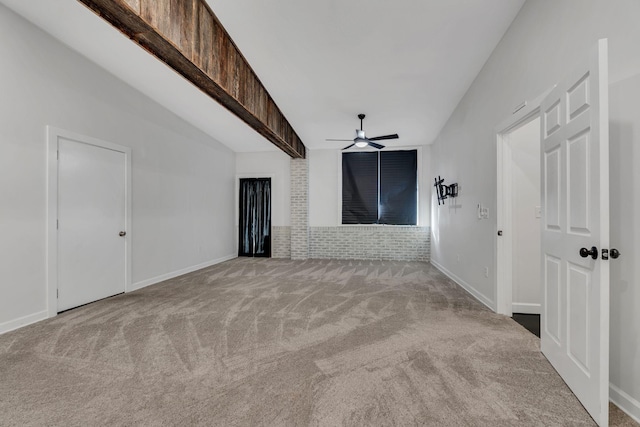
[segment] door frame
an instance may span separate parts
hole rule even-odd
[[[529,101],[525,102],[523,107],[504,120],[494,129],[496,136],[497,170],[497,202],[495,235],[496,243],[496,282],[495,287],[496,303],[495,312],[512,317],[513,289],[512,285],[513,269],[512,238],[513,231],[512,204],[512,153],[510,145],[510,134],[519,128],[540,116],[540,107],[542,102],[551,91],[553,87]],[[497,235],[502,230],[502,236]]]
[[[60,138],[119,152],[125,154],[125,229],[127,233],[125,240],[125,292],[129,292],[131,286],[132,268],[131,255],[132,222],[131,159],[131,148],[127,147],[51,126],[46,126],[47,142],[47,183],[46,262],[47,269],[46,280],[46,297],[48,317],[55,317],[57,313],[58,267],[58,234],[57,230],[58,202],[58,174],[59,170],[58,157],[58,143]]]
[[[275,175],[271,173],[245,173],[243,174],[236,174],[235,179],[235,244],[236,256],[237,256],[239,245],[239,229],[240,225],[239,216],[240,216],[239,203],[240,179],[270,179],[271,185],[271,218],[270,231],[272,239],[271,246],[271,257],[273,257],[273,200]]]

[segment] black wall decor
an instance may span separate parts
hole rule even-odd
[[[435,180],[434,188],[435,186],[436,188],[438,200],[438,205],[443,204],[445,199],[449,197],[458,197],[458,183],[449,184],[449,185],[444,184],[444,180],[439,175]]]

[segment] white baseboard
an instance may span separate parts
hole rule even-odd
[[[148,279],[134,283],[135,284],[130,285],[126,292],[131,292],[167,280],[186,274],[217,264],[236,258],[237,254],[233,254],[220,258],[196,265],[168,273]]]
[[[515,301],[512,305],[512,313],[533,314],[541,314],[541,305],[532,303],[515,303]]]
[[[16,319],[6,322],[0,324],[0,334],[12,331],[17,329],[37,322],[48,318],[48,310],[43,311],[39,312]]]
[[[453,281],[464,289],[479,301],[490,309],[495,312],[496,310],[494,301],[488,298],[478,291],[472,286],[460,278],[440,264],[432,259],[431,258],[430,263],[434,266]]]
[[[640,402],[629,395],[614,385],[610,383],[609,395],[610,401],[620,408],[624,412],[636,422],[640,423]]]

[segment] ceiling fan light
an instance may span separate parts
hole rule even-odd
[[[359,148],[363,148],[367,146],[369,144],[365,141],[357,141],[356,143],[355,141],[355,146]]]

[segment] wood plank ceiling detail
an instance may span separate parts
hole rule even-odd
[[[271,142],[293,158],[305,158],[306,150],[304,145],[219,21],[204,0],[78,0],[156,57],[168,65],[241,119]]]

